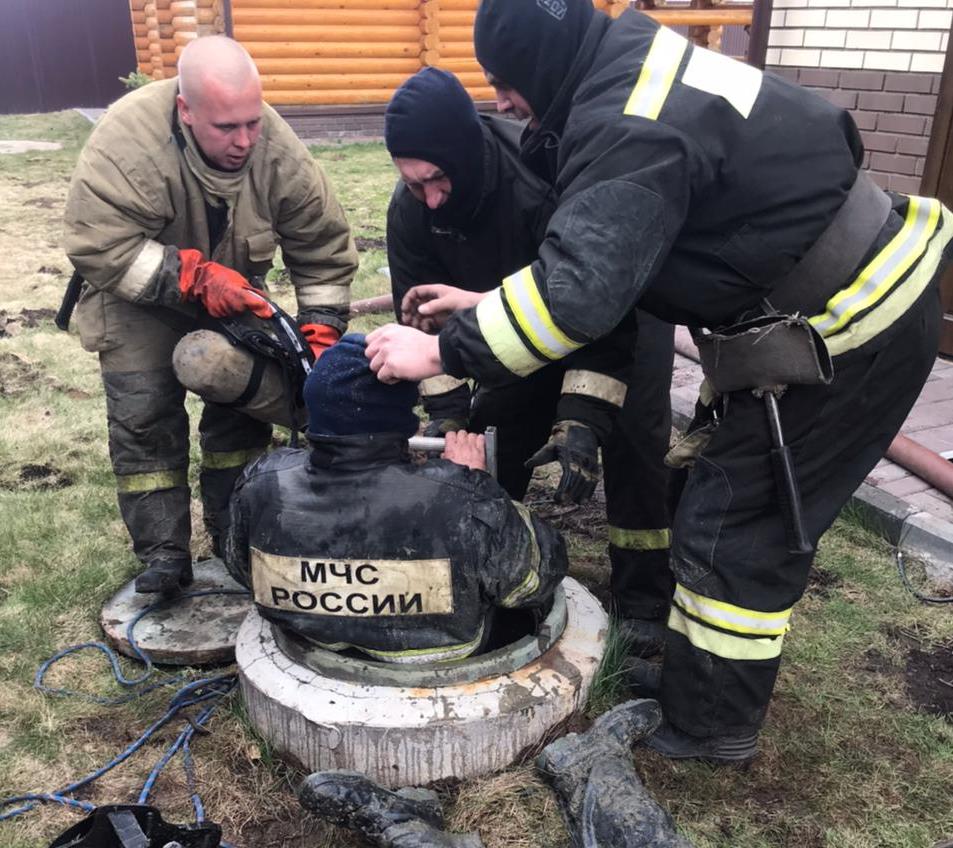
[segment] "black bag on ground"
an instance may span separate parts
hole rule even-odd
[[[209,822],[186,825],[176,825],[165,822],[159,810],[154,807],[145,805],[117,805],[102,805],[81,821],[71,827],[52,842],[49,848],[166,848],[171,845],[183,848],[219,848],[221,841],[221,829],[219,825]]]

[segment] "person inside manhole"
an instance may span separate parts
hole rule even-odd
[[[456,660],[493,646],[493,622],[515,608],[545,611],[568,568],[563,536],[511,498],[485,470],[484,437],[463,432],[448,433],[444,457],[416,465],[409,454],[408,438],[416,433],[419,421],[413,410],[419,391],[416,382],[381,383],[369,369],[363,335],[348,334],[324,353],[311,372],[304,387],[310,448],[280,448],[251,465],[236,484],[226,545],[226,566],[240,583],[251,588],[259,613],[286,632],[333,651],[356,651],[380,661],[405,664]]]

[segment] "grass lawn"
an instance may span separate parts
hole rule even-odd
[[[160,691],[121,707],[43,696],[33,688],[34,672],[47,657],[68,645],[99,638],[100,608],[137,570],[116,505],[106,445],[105,411],[96,358],[82,351],[76,333],[62,334],[51,322],[70,271],[61,247],[60,222],[70,171],[90,126],[75,112],[0,118],[0,138],[61,141],[63,148],[0,157],[0,796],[53,790],[94,770],[124,748],[163,713],[169,692]],[[807,595],[795,612],[772,708],[762,736],[762,754],[747,771],[670,762],[637,748],[635,762],[648,788],[671,811],[680,830],[700,848],[926,848],[953,838],[953,622],[947,607],[925,607],[902,591],[888,545],[845,517],[824,537]],[[237,694],[219,712],[194,746],[199,791],[209,818],[222,824],[228,841],[242,848],[347,848],[359,842],[303,815],[292,792],[300,774],[279,761],[248,725]],[[569,844],[553,796],[525,764],[488,778],[441,788],[452,828],[479,829],[487,848],[555,848]],[[395,175],[381,144],[315,147],[349,214],[362,255],[355,299],[387,292],[384,212]],[[604,598],[608,571],[603,506],[553,511],[544,478],[533,490],[534,505],[550,513],[568,535],[575,574]],[[133,758],[80,794],[95,804],[133,801],[152,766],[178,731],[170,726]],[[52,804],[0,825],[2,848],[42,848],[79,815]],[[80,654],[57,666],[48,683],[101,695],[118,691],[100,655]],[[174,760],[156,785],[153,799],[170,822],[193,820],[184,773]],[[605,709],[626,694],[608,681],[589,713]],[[293,293],[276,274],[277,299],[293,310]],[[356,320],[353,329],[367,330],[383,318]],[[208,541],[197,534],[196,551],[203,552]]]

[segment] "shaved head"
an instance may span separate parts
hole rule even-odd
[[[241,91],[253,85],[260,87],[259,74],[251,56],[237,41],[222,35],[215,35],[195,39],[184,48],[178,62],[179,90],[186,103],[195,108],[201,104],[209,89],[229,88],[232,92]]]
[[[259,138],[263,108],[261,83],[257,69],[250,55],[238,42],[224,36],[208,36],[193,40],[185,47],[178,62],[179,76],[178,112],[181,122],[188,126],[207,160],[216,167],[228,171],[238,170],[246,162]]]

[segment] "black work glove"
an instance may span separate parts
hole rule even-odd
[[[598,440],[594,432],[587,426],[577,421],[558,421],[554,426],[548,442],[525,463],[526,467],[533,468],[555,461],[561,463],[562,475],[554,497],[556,504],[582,503],[592,496],[599,477]]]
[[[429,437],[443,437],[448,432],[468,429],[471,398],[471,389],[467,383],[442,394],[426,396],[423,400],[423,406],[429,417],[430,421],[422,434]]]

